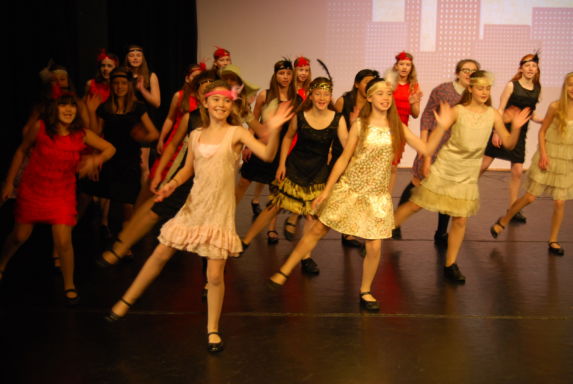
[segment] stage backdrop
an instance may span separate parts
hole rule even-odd
[[[319,58],[326,62],[334,78],[336,98],[352,87],[353,77],[358,70],[368,67],[383,72],[393,64],[395,54],[403,50],[412,52],[418,73],[419,81],[425,96],[422,102],[423,109],[432,87],[454,78],[455,63],[461,58],[474,58],[497,77],[493,92],[494,108],[498,105],[501,91],[517,70],[520,57],[539,49],[542,87],[542,99],[537,108],[537,113],[544,115],[549,102],[557,98],[564,75],[573,69],[573,5],[571,0],[542,1],[538,0],[346,0],[241,0],[197,0],[198,38],[198,58],[211,58],[216,45],[231,50],[233,63],[240,67],[245,78],[264,88],[268,86],[274,63],[283,57],[294,58],[301,54],[312,59],[313,76],[324,74],[314,59]],[[539,124],[531,123],[528,136],[526,168],[536,148]],[[415,153],[409,148],[399,166],[410,167]],[[509,169],[509,163],[496,160],[491,168]],[[419,119],[411,120],[410,127],[415,132],[419,132]]]

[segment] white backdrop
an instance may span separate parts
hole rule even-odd
[[[323,75],[322,70],[314,59],[320,58],[328,65],[335,82],[335,98],[350,89],[355,73],[362,68],[378,69],[381,73],[393,64],[395,54],[403,50],[413,53],[420,84],[426,96],[422,102],[422,109],[432,88],[443,82],[452,80],[456,60],[469,57],[478,60],[484,69],[492,71],[496,78],[493,94],[494,107],[498,105],[500,92],[516,71],[521,56],[539,49],[541,60],[542,99],[536,110],[543,116],[549,103],[557,98],[564,74],[573,70],[573,4],[571,0],[542,1],[538,0],[336,0],[197,0],[198,28],[198,58],[211,58],[216,45],[231,50],[233,63],[240,67],[244,78],[264,88],[268,86],[274,63],[284,57],[293,59],[301,54],[312,59],[313,76]],[[530,123],[527,145],[526,168],[537,146],[538,124]],[[414,157],[414,151],[407,149],[400,167],[410,167]],[[508,169],[510,163],[496,160],[491,168]],[[413,119],[409,126],[415,133],[419,133],[419,119]]]

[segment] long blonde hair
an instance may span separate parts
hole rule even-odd
[[[387,112],[387,119],[391,134],[393,150],[394,154],[401,153],[405,140],[402,124],[397,111],[393,97],[392,98],[392,103]],[[370,117],[372,113],[372,107],[369,101],[364,104],[364,105],[360,111],[359,117],[361,126],[361,130],[359,136],[359,141],[361,142],[367,133],[369,127]],[[392,84],[382,78],[373,78],[368,84],[366,88],[367,97],[371,96],[382,87],[387,87],[392,91]]]
[[[565,76],[561,91],[555,116],[555,118],[559,132],[563,135],[566,133],[567,121],[568,110],[570,101],[568,96],[567,87],[567,83],[569,79],[573,77],[573,72],[569,72]]]

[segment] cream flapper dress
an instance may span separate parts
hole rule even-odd
[[[425,209],[449,215],[453,217],[468,217],[476,214],[479,208],[479,193],[478,180],[484,152],[494,124],[495,110],[491,107],[480,113],[474,112],[461,105],[456,105],[456,109],[458,116],[456,122],[451,128],[451,137],[439,151],[436,161],[431,165],[430,174],[419,186],[413,189],[411,201]]]
[[[180,250],[197,253],[198,255],[214,259],[225,259],[230,256],[237,256],[242,250],[240,239],[236,233],[235,222],[235,180],[240,157],[232,148],[232,137],[236,127],[232,127],[228,131],[220,144],[214,145],[199,144],[199,140],[204,129],[196,129],[189,135],[189,144],[192,149],[194,173],[194,183],[189,196],[179,212],[161,228],[159,240],[162,244]]]
[[[539,151],[537,151],[532,159],[531,165],[528,171],[528,180],[526,186],[526,191],[538,197],[545,194],[550,196],[555,200],[569,200],[573,199],[573,120],[568,121],[563,132],[558,128],[556,119],[555,118],[547,130],[545,139],[547,155],[549,159],[549,165],[546,171],[541,170],[538,165],[539,159]]]
[[[334,187],[328,199],[322,204],[317,213],[320,221],[327,226],[341,233],[360,237],[366,239],[383,239],[391,236],[391,231],[394,225],[392,200],[389,190],[391,164],[394,157],[391,134],[389,127],[370,126],[361,134],[354,153],[346,169]]]

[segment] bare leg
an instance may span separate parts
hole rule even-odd
[[[319,240],[327,234],[329,229],[328,227],[318,220],[316,220],[313,225],[310,231],[302,237],[302,238],[297,244],[295,248],[280,269],[281,272],[288,276],[305,255],[310,253],[316,246]],[[271,280],[278,284],[284,284],[286,278],[278,273],[272,276]]]
[[[482,160],[482,164],[480,170],[480,176],[488,169],[492,162],[493,162],[494,158],[488,156],[484,156]]]
[[[6,239],[3,245],[0,256],[0,273],[4,274],[3,273],[6,268],[6,266],[11,258],[17,251],[27,240],[30,236],[32,232],[34,226],[33,224],[29,224],[15,223],[14,228],[10,234]],[[0,275],[0,279],[4,276]]]
[[[560,228],[564,216],[564,212],[565,202],[562,200],[554,200],[554,208],[552,217],[550,234],[549,238],[549,242],[557,242]]]
[[[256,182],[258,183],[255,183],[254,195],[252,201],[255,202],[260,202],[260,198],[266,184],[260,183]]]
[[[511,176],[509,192],[510,205],[514,203],[517,200],[519,191],[521,184],[521,178],[523,171],[523,163],[513,163],[511,167]]]
[[[246,192],[246,191],[251,183],[251,181],[247,179],[241,177],[238,182],[235,191],[236,203],[238,204],[241,200]]]
[[[71,232],[73,227],[68,225],[59,224],[57,225],[52,225],[52,232],[54,244],[57,253],[60,257],[61,263],[61,268],[64,285],[64,290],[75,289],[74,278],[74,255]],[[72,299],[77,297],[77,293],[68,292],[66,296]]]
[[[394,214],[394,220],[395,226],[399,226],[412,215],[417,212],[422,208],[415,203],[408,201],[398,207]]]
[[[274,221],[276,226],[276,215],[278,214],[279,208],[275,206],[269,206],[262,211],[257,217],[255,221],[251,226],[248,231],[246,235],[244,236],[243,241],[246,244],[250,244],[256,235],[268,224],[270,229],[270,223]]]
[[[303,229],[303,236],[310,232],[314,224],[317,220],[312,216],[310,215],[306,215],[305,217],[305,221]],[[305,260],[311,258],[311,249],[308,253],[303,256],[302,260]]]
[[[109,227],[109,217],[110,203],[110,199],[104,198],[99,198],[99,203],[101,211],[101,221],[100,225],[105,227]]]
[[[451,227],[450,228],[448,242],[448,248],[446,254],[445,266],[448,267],[455,263],[457,259],[465,234],[466,226],[467,222],[467,218],[463,217],[452,217]]]
[[[507,211],[505,215],[499,218],[498,222],[497,222],[490,228],[495,232],[499,234],[503,231],[504,227],[508,224],[513,216],[522,209],[533,202],[537,197],[529,193],[526,193],[525,195],[515,201]]]
[[[114,242],[111,248],[114,252],[106,251],[102,254],[102,258],[109,264],[116,264],[119,260],[117,259],[126,255],[133,245],[135,245],[144,235],[148,233],[159,220],[159,217],[151,209],[154,203],[153,197],[148,200],[137,209],[130,220],[126,224],[118,236],[119,241]],[[113,252],[118,256],[119,257],[114,257]]]
[[[136,210],[142,205],[146,203],[149,199],[153,198],[154,196],[153,192],[151,192],[149,184],[149,181],[146,181],[142,187],[141,187],[135,203],[134,208]]]
[[[363,262],[362,275],[362,279],[361,283],[360,292],[370,292],[372,283],[376,275],[378,268],[381,256],[381,248],[382,240],[366,240],[365,243],[366,251],[366,255]],[[364,295],[363,298],[367,301],[375,301],[374,295]]]
[[[176,249],[160,244],[159,244],[148,259],[131,285],[122,297],[122,299],[131,304],[132,304],[142,295],[145,290],[156,278],[160,273],[166,264],[176,252]],[[129,309],[128,305],[119,300],[112,308],[112,312],[119,317],[123,317]]]
[[[207,265],[208,297],[207,295],[208,307],[207,332],[218,332],[219,328],[219,323],[224,297],[225,290],[224,275],[224,271],[226,260],[213,259],[209,259]],[[217,335],[214,334],[209,336],[209,343],[217,343],[221,341],[221,338]]]

